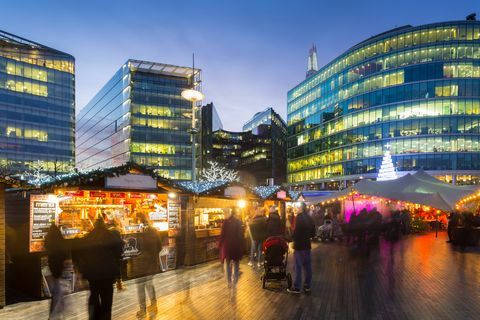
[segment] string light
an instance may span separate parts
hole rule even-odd
[[[270,197],[282,188],[279,186],[258,186],[253,188],[253,192],[261,198],[264,199],[266,199]]]
[[[212,190],[226,185],[230,182],[226,181],[198,181],[194,182],[190,181],[182,181],[177,183],[187,191],[189,191],[198,194],[205,193]]]

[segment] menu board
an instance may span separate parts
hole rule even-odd
[[[168,202],[168,215],[169,229],[180,229],[180,217],[181,205],[179,200],[177,199],[169,199]]]
[[[56,221],[57,202],[55,197],[53,198],[47,195],[31,195],[30,198],[30,247],[29,245],[30,252],[39,252],[44,251],[44,241],[50,227],[50,225]]]

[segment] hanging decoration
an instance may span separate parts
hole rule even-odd
[[[384,181],[397,179],[397,175],[395,167],[394,167],[390,151],[391,144],[387,144],[385,147],[385,151],[379,171],[377,177],[377,181]]]

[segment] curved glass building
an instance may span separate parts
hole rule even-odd
[[[418,26],[406,26],[394,29],[367,39],[348,50],[288,92],[288,182],[294,185],[314,184],[318,187],[337,188],[352,181],[364,178],[376,178],[386,145],[390,144],[394,164],[400,173],[422,169],[446,181],[460,183],[480,183],[480,134],[479,130],[480,110],[480,21],[456,21]]]

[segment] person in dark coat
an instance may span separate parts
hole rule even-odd
[[[308,215],[305,203],[301,203],[300,207],[298,208],[299,212],[296,217],[294,233],[293,234],[294,249],[295,277],[293,287],[286,290],[291,293],[300,293],[302,278],[302,269],[305,273],[305,276],[303,288],[305,293],[309,293],[311,289],[312,274],[311,257],[311,240],[315,235],[315,227],[313,219]]]
[[[250,235],[251,241],[251,248],[249,266],[254,266],[255,260],[255,255],[257,262],[257,266],[260,267],[262,262],[262,247],[263,243],[267,236],[267,221],[265,217],[263,212],[263,208],[258,208],[255,216],[249,221],[248,226],[248,230]]]
[[[453,232],[455,228],[456,228],[458,224],[459,218],[458,214],[455,212],[451,212],[448,218],[448,221],[447,232],[449,240],[446,242],[451,243],[453,240]]]
[[[137,292],[139,301],[140,309],[137,313],[137,317],[141,318],[145,317],[147,313],[146,298],[146,290],[150,298],[151,304],[148,309],[151,319],[158,312],[155,288],[153,284],[153,275],[159,271],[159,254],[161,250],[161,241],[157,230],[153,227],[151,222],[144,217],[141,222],[146,226],[143,234],[142,253],[144,257],[146,267],[145,271],[146,275],[138,280],[137,287]]]
[[[238,212],[238,208],[233,208],[230,217],[223,222],[219,244],[221,255],[221,261],[224,263],[227,282],[228,287],[235,289],[239,275],[239,262],[243,254],[244,250],[243,246],[244,242],[242,223],[237,217]]]
[[[64,264],[67,257],[67,247],[66,242],[59,228],[53,223],[52,223],[46,236],[45,241],[45,246],[48,257],[48,265],[54,280],[51,292],[52,299],[50,306],[50,319],[59,319],[63,318],[64,304],[64,294],[61,283],[61,279],[64,269]]]
[[[94,320],[101,319],[111,319],[111,315],[113,298],[113,285],[116,279],[120,276],[121,260],[123,249],[123,242],[118,231],[108,230],[103,219],[100,218],[95,221],[94,228],[84,239],[81,270],[85,278],[89,281],[90,295],[88,302],[89,308],[89,318]]]
[[[285,234],[285,227],[276,209],[273,205],[270,209],[269,216],[266,223],[267,223],[267,239],[268,237],[277,236],[284,236]]]

